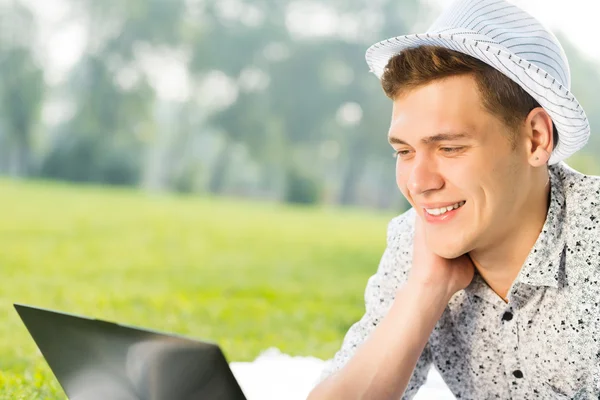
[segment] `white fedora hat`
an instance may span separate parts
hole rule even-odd
[[[366,51],[366,60],[372,72],[380,79],[389,60],[404,49],[428,45],[439,46],[466,54],[476,58],[497,69],[518,84],[534,98],[550,115],[560,136],[548,163],[554,164],[565,159],[583,147],[588,142],[590,131],[589,122],[583,109],[570,91],[570,70],[564,50],[554,35],[533,17],[516,6],[504,0],[457,0],[443,12],[426,33],[394,37],[374,44]]]

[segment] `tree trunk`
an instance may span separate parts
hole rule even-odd
[[[208,190],[210,193],[219,194],[224,191],[229,166],[231,157],[231,147],[228,139],[226,139],[224,144],[220,150],[217,158],[212,170],[211,176],[209,180],[208,186]]]
[[[29,172],[30,158],[30,154],[29,143],[27,139],[27,134],[24,134],[12,147],[9,151],[9,175],[13,177],[17,177],[19,178],[27,176]]]
[[[342,181],[339,199],[339,204],[344,205],[352,205],[356,203],[356,192],[358,183],[365,166],[366,160],[365,140],[362,137],[360,132],[355,132],[352,136],[351,143],[348,150],[348,162]]]

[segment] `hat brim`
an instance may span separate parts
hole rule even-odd
[[[550,157],[549,164],[555,164],[567,158],[585,146],[589,138],[590,132],[589,122],[583,109],[572,93],[551,74],[542,68],[522,58],[490,41],[478,40],[462,35],[438,33],[425,33],[400,36],[388,39],[377,43],[368,48],[365,57],[371,71],[380,79],[389,60],[405,49],[428,45],[442,47],[472,56],[493,67],[521,86],[528,93],[547,111],[556,127],[559,138]]]

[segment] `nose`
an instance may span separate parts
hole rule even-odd
[[[420,195],[432,190],[437,190],[442,188],[444,184],[444,180],[439,172],[436,162],[425,154],[415,155],[410,169],[407,183],[407,187],[412,196]]]

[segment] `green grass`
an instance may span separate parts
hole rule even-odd
[[[215,341],[221,345],[230,361],[250,361],[271,345],[291,355],[312,355],[326,359],[338,349],[346,329],[364,312],[363,293],[367,278],[374,272],[385,245],[385,229],[392,215],[353,210],[314,209],[225,199],[146,195],[136,191],[40,182],[29,183],[0,180],[0,399],[61,399],[65,397],[11,305],[15,301]]]

